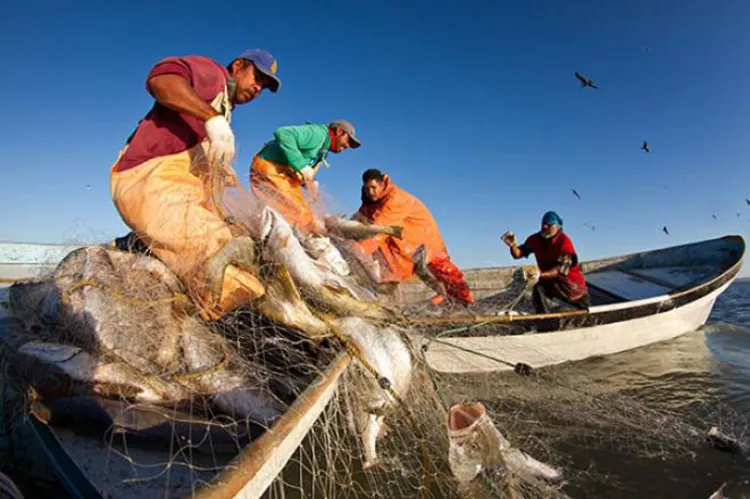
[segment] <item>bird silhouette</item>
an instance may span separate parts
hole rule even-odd
[[[670,235],[668,230],[666,226],[663,226],[662,230],[666,235]]]
[[[88,189],[90,189],[91,185],[89,184],[87,184],[86,187]]]
[[[647,141],[644,141],[640,149],[643,150],[648,153],[650,152],[650,148]]]
[[[716,220],[718,219],[716,215],[714,214],[712,214],[713,219]]]
[[[575,74],[576,78],[581,82],[581,86],[584,87],[588,87],[596,89],[598,89],[598,88],[594,83],[593,81],[586,78],[578,72],[576,70]]]
[[[745,202],[746,200],[746,204],[750,205],[750,199],[747,199],[746,197]]]
[[[571,189],[572,192],[580,201],[581,197],[577,191],[575,189]]]
[[[597,228],[593,225],[589,224],[585,222],[584,221],[583,225],[589,228],[593,231],[597,230],[595,229]]]
[[[736,215],[738,218],[742,215],[738,212],[737,211]]]
[[[650,53],[650,49],[651,51],[650,47],[646,47],[648,46],[644,47],[644,50],[647,54]]]

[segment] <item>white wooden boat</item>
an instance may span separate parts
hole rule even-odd
[[[296,400],[282,417],[269,429],[258,432],[246,446],[233,453],[209,457],[210,465],[203,462],[194,468],[172,455],[168,445],[127,448],[128,457],[118,455],[101,437],[82,434],[69,428],[47,424],[44,404],[33,405],[27,419],[27,432],[38,446],[55,474],[71,497],[199,497],[217,499],[261,497],[284,467],[336,392],[340,377],[350,363],[350,357],[343,353],[337,356]],[[52,270],[76,246],[15,243],[0,243],[0,342],[8,332],[10,320],[7,316],[7,287],[19,280],[34,278]],[[153,467],[136,469],[128,459]],[[159,478],[159,471],[169,464],[173,465]],[[155,475],[158,479],[144,479],[144,475]]]
[[[446,373],[475,373],[512,369],[519,363],[540,367],[615,353],[670,339],[699,328],[706,322],[717,297],[729,287],[740,271],[745,251],[745,242],[739,235],[726,237],[662,249],[585,262],[580,265],[589,286],[592,305],[589,310],[558,311],[553,313],[518,315],[505,314],[495,306],[498,297],[507,296],[510,288],[518,287],[520,267],[468,269],[464,271],[470,286],[474,291],[480,316],[454,315],[447,317],[425,317],[414,319],[422,332],[418,337],[423,343],[426,359],[432,369]],[[402,301],[416,304],[430,295],[421,283],[407,282],[402,289]]]

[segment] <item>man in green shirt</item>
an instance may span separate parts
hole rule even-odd
[[[361,144],[352,124],[344,120],[338,120],[327,125],[310,123],[298,126],[286,126],[278,128],[274,133],[274,139],[267,143],[255,156],[252,162],[250,176],[250,184],[253,192],[261,201],[279,211],[291,225],[306,233],[320,233],[324,231],[322,222],[316,218],[312,209],[302,190],[302,186],[306,187],[311,202],[317,202],[319,185],[315,177],[321,163],[325,163],[328,152],[339,153],[347,149],[357,149]]]

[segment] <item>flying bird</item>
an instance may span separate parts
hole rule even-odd
[[[748,205],[750,205],[750,199],[748,199],[746,198],[745,200]]]
[[[581,86],[584,87],[590,87],[595,89],[599,89],[598,88],[594,83],[593,81],[586,78],[578,72],[576,70],[575,74],[576,78],[581,82]]]
[[[650,47],[646,47],[648,46],[644,47],[644,51],[647,53],[650,53],[650,49],[651,51]]]
[[[88,189],[90,189],[91,185],[90,187],[90,184],[87,184],[86,187]]]
[[[667,235],[669,235],[669,232],[666,226],[663,226],[662,231]]]
[[[717,220],[717,216],[714,214],[712,214],[713,219]]]
[[[595,229],[597,228],[593,225],[589,224],[585,222],[584,223],[583,225],[589,228],[593,231],[597,230]]]
[[[736,215],[738,218],[742,215],[738,212],[737,211]]]
[[[577,191],[575,189],[571,189],[572,192],[580,201],[581,197]]]
[[[650,148],[647,141],[644,141],[640,149],[643,150],[648,153],[650,152]]]

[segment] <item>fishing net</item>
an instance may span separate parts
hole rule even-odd
[[[505,372],[456,376],[434,373],[425,362],[422,337],[450,336],[450,329],[471,327],[473,334],[515,334],[513,322],[489,320],[530,312],[529,288],[518,271],[491,292],[477,289],[478,303],[470,316],[462,308],[435,308],[407,292],[387,297],[389,304],[404,303],[400,318],[364,321],[394,339],[387,347],[407,348],[412,364],[408,389],[397,390],[398,365],[385,369],[368,357],[366,347],[334,333],[312,335],[273,319],[257,305],[239,308],[216,319],[203,318],[181,283],[158,260],[145,254],[137,239],[120,239],[119,248],[104,245],[70,252],[60,266],[48,265],[43,275],[11,289],[7,337],[3,343],[4,376],[21,396],[16,405],[3,405],[4,420],[20,420],[30,411],[48,424],[93,484],[111,497],[230,497],[238,493],[248,474],[261,475],[266,465],[285,456],[283,435],[292,433],[293,427],[266,429],[262,413],[273,406],[285,416],[303,413],[313,401],[304,395],[331,385],[332,397],[314,420],[288,419],[309,431],[265,492],[265,497],[554,497],[627,496],[640,491],[661,493],[657,485],[640,483],[622,471],[658,467],[697,466],[702,459],[716,462],[726,456],[706,451],[705,432],[717,424],[727,436],[741,442],[747,432],[746,419],[708,393],[690,404],[656,409],[626,380],[617,388],[591,376],[584,365],[569,365],[523,373]],[[513,472],[501,465],[484,468],[471,483],[459,483],[450,468],[447,411],[453,402],[482,401],[492,422],[512,445],[538,460],[563,471],[566,482],[558,484]],[[280,263],[259,256],[257,274],[267,282],[287,282],[270,298],[278,308],[300,297],[314,315],[334,324],[341,315],[340,303],[328,310],[323,299],[290,287]],[[257,234],[260,221],[250,216],[253,199],[239,188],[225,195],[225,208],[236,223]],[[377,462],[365,469],[368,436],[363,437],[364,418],[383,416],[376,443]],[[365,302],[375,294],[364,273],[344,278]],[[339,240],[333,240],[350,264],[355,262]],[[78,379],[65,369],[77,361]],[[451,324],[454,317],[463,317],[464,323]]]

